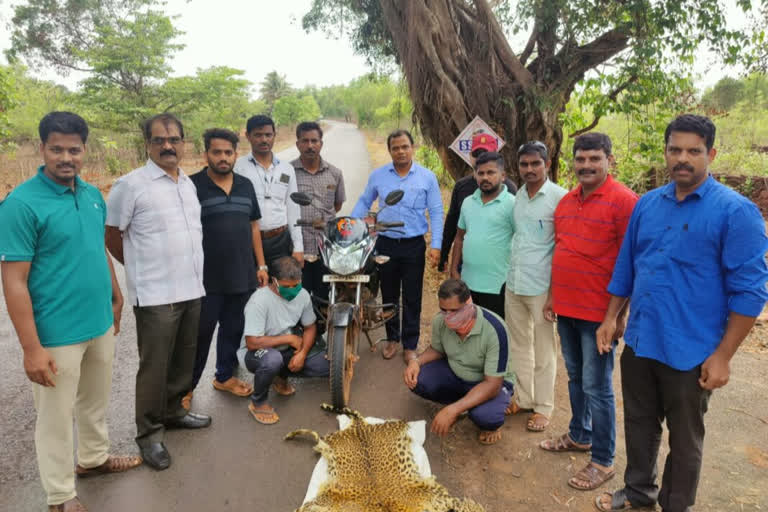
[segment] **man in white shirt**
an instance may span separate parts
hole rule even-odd
[[[296,222],[300,217],[300,207],[290,199],[290,194],[298,191],[294,168],[290,163],[279,160],[272,152],[275,138],[275,126],[272,119],[263,115],[256,115],[247,120],[246,135],[252,147],[252,153],[239,158],[235,165],[235,172],[249,178],[253,185],[262,215],[260,222],[262,243],[267,266],[279,257],[292,256],[303,265],[303,245],[301,228],[296,226]]]
[[[163,442],[165,428],[202,428],[210,425],[211,417],[185,411],[181,399],[191,386],[196,349],[201,300],[204,294],[201,211],[194,184],[178,166],[183,154],[184,136],[182,123],[171,114],[162,113],[145,121],[144,134],[149,159],[145,165],[116,180],[108,197],[106,227],[106,245],[113,257],[125,266],[128,302],[132,305],[136,319],[139,365],[136,381],[136,405],[137,441],[145,462],[155,469],[161,470],[170,467],[170,456]]]

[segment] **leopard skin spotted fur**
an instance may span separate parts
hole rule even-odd
[[[346,429],[334,432],[322,438],[316,432],[302,429],[286,434],[286,440],[304,435],[313,438],[316,443],[314,448],[327,461],[329,477],[314,499],[301,506],[296,512],[486,512],[482,506],[471,500],[452,497],[433,477],[425,479],[420,475],[410,448],[411,442],[406,421],[393,420],[380,424],[368,424],[357,411],[346,409],[344,411],[353,421]]]

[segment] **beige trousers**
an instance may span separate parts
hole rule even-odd
[[[73,457],[73,417],[77,428],[77,463],[86,468],[95,467],[105,462],[108,456],[109,444],[106,414],[110,394],[115,340],[111,326],[105,334],[81,343],[47,348],[55,361],[58,371],[54,378],[55,388],[33,384],[34,401],[37,412],[35,439],[37,458],[42,484],[47,494],[48,505],[60,504],[76,496]]]
[[[514,399],[521,408],[533,410],[548,417],[552,414],[554,407],[554,389],[556,372],[557,348],[555,333],[555,324],[544,319],[542,308],[546,301],[547,293],[536,296],[528,296],[516,295],[507,289],[505,299],[505,319],[511,335],[510,346],[512,365],[517,377],[514,395]]]

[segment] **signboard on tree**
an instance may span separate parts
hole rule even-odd
[[[474,135],[481,133],[497,141],[499,151],[506,144],[490,127],[485,121],[478,116],[476,116],[461,132],[449,147],[461,157],[468,165],[472,165],[470,157],[471,146]]]

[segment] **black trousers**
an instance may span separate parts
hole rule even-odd
[[[163,441],[166,422],[182,417],[188,413],[181,405],[182,398],[189,390],[191,385],[195,360],[201,303],[200,298],[166,305],[134,307],[139,357],[139,366],[136,378],[136,402],[135,415],[137,427],[136,443],[141,447],[145,447],[152,443]]]
[[[376,250],[378,254],[390,256],[390,260],[379,267],[381,290],[383,303],[397,303],[402,289],[402,308],[401,315],[396,315],[386,323],[387,340],[392,341],[401,341],[405,349],[415,350],[418,344],[420,329],[420,318],[422,298],[422,288],[425,265],[425,255],[426,247],[424,237],[420,236],[410,238],[396,239],[379,236],[376,245]],[[400,317],[402,315],[402,330]]]
[[[292,256],[293,250],[293,244],[290,233],[290,228],[285,230],[277,235],[270,238],[262,238],[262,245],[266,264],[269,266],[272,262],[281,257],[288,256]]]
[[[302,272],[302,286],[313,296],[321,299],[327,301],[329,297],[330,288],[329,284],[323,282],[323,276],[329,272],[320,257],[318,260],[313,262],[309,262],[305,260]],[[318,336],[325,332],[325,324],[318,316],[316,324]]]
[[[240,346],[244,328],[244,308],[250,297],[252,292],[237,294],[208,294],[202,298],[196,356],[191,390],[195,389],[198,384],[206,364],[212,339],[217,323],[219,325],[216,348],[216,380],[221,383],[225,382],[233,376],[238,363],[236,353]]]
[[[653,359],[638,357],[630,347],[625,346],[620,361],[625,420],[624,419],[627,457],[627,464],[625,472],[625,490],[627,498],[634,506],[649,506],[658,501],[664,512],[689,512],[695,500],[701,467],[705,429],[703,418],[712,392],[701,388],[698,382],[700,375],[700,365],[689,371],[679,371]],[[657,484],[657,457],[662,435],[662,421],[666,421],[669,434],[670,452],[666,460],[660,490]]]
[[[498,294],[477,292],[470,290],[473,303],[491,311],[495,313],[503,319],[505,314],[504,310],[505,304],[505,283],[503,283],[500,291]]]

